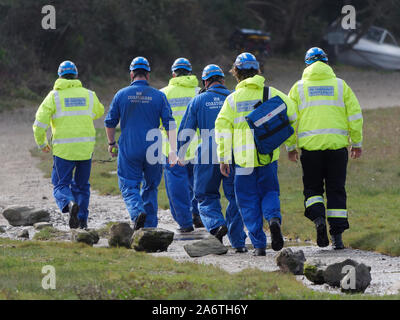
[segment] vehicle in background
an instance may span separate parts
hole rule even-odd
[[[236,50],[238,54],[245,52],[249,52],[255,55],[259,61],[266,59],[270,54],[270,48],[271,34],[267,32],[260,30],[241,28],[243,29],[236,29],[234,33],[231,36],[229,41],[231,49]]]
[[[354,30],[344,30],[338,23],[334,23],[330,27],[327,33],[325,34],[324,39],[328,46],[328,54],[334,61],[346,64],[363,67],[369,67],[390,70],[400,70],[400,48],[394,36],[387,30],[383,28],[375,26],[371,26],[363,36],[357,40],[357,34]],[[351,46],[356,39],[357,41]]]

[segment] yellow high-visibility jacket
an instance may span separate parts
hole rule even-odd
[[[298,116],[297,143],[298,147],[309,151],[322,150],[335,150],[346,147],[350,144],[349,137],[353,147],[362,147],[362,136],[363,119],[360,105],[354,93],[344,80],[337,78],[331,67],[323,62],[318,61],[307,67],[304,71],[301,80],[294,84],[289,93],[289,97],[295,101]],[[289,151],[296,148],[296,142],[288,147]]]
[[[182,76],[171,78],[168,85],[160,90],[166,95],[167,99],[170,104],[172,111],[172,115],[175,121],[178,129],[179,127],[188,105],[192,98],[199,92],[198,81],[195,75],[191,75],[187,76]],[[190,144],[186,153],[185,158],[187,160],[193,159],[195,157],[195,153],[199,143],[199,140],[197,136],[195,136]],[[163,154],[168,156],[170,147],[167,136],[165,130],[162,130],[163,140]]]
[[[215,133],[218,159],[220,163],[232,163],[232,149],[235,163],[242,167],[257,167],[271,163],[279,158],[279,148],[274,150],[272,158],[268,155],[262,155],[257,153],[253,135],[251,130],[245,118],[253,109],[255,104],[263,99],[263,94],[265,78],[259,75],[255,75],[240,82],[236,87],[235,91],[227,97],[215,123]],[[287,106],[287,112],[291,125],[294,127],[296,123],[296,115],[294,103],[290,98],[280,91],[272,87],[269,87],[269,98],[276,96],[280,96]],[[291,145],[295,139],[294,133],[285,143]]]
[[[55,81],[53,90],[49,93],[39,107],[36,113],[35,121],[33,125],[34,138],[39,148],[43,148],[48,144],[46,132],[50,125],[52,132],[52,151],[55,156],[68,160],[87,160],[91,158],[94,149],[95,141],[95,130],[93,120],[101,117],[104,112],[104,106],[102,105],[94,92],[84,88],[79,80],[69,80],[60,78]]]

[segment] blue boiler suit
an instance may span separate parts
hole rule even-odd
[[[227,95],[231,92],[224,85],[214,85],[205,92],[193,98],[189,104],[179,128],[178,137],[178,146],[179,154],[183,154],[190,138],[185,129],[191,129],[193,134],[197,128],[200,129],[201,143],[198,149],[196,161],[194,167],[194,191],[202,221],[208,232],[225,224],[228,229],[228,236],[233,248],[240,248],[245,247],[246,234],[244,230],[243,220],[236,204],[234,188],[234,167],[231,165],[231,175],[227,178],[221,175],[218,160],[216,154],[216,146],[214,134],[215,121]],[[226,210],[225,219],[222,212],[219,189],[222,180],[224,193],[229,203]]]
[[[175,129],[175,122],[172,116],[172,111],[164,93],[152,87],[144,80],[135,80],[129,86],[118,91],[111,103],[109,111],[104,121],[107,128],[115,128],[120,121],[121,133],[118,142],[119,147],[118,158],[118,180],[120,189],[132,221],[135,221],[141,212],[147,213],[144,227],[157,227],[158,221],[157,216],[158,204],[157,200],[158,190],[162,175],[161,153],[162,147],[161,131],[159,130],[160,120],[167,131]],[[147,151],[154,148],[154,157],[160,161],[148,160]]]

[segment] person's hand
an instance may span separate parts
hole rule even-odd
[[[293,162],[297,162],[299,158],[298,153],[298,151],[297,150],[293,150],[288,152],[288,156],[289,160]]]
[[[187,161],[183,160],[185,159],[178,158],[178,162],[177,160],[178,165],[183,167],[184,166],[186,165]]]
[[[175,166],[178,162],[178,157],[176,153],[177,152],[172,151],[170,153],[169,151],[168,160],[169,164],[171,168]]]
[[[43,148],[40,150],[44,153],[49,153],[51,150],[51,148],[48,144]]]
[[[229,164],[221,163],[220,164],[220,171],[223,176],[228,177],[229,177],[230,173],[230,166]]]
[[[108,148],[108,152],[110,153],[111,157],[117,157],[118,153],[118,145],[116,144],[114,145],[109,145]]]
[[[362,149],[361,147],[359,148],[351,147],[350,154],[351,158],[353,159],[357,159],[361,157],[362,153]]]

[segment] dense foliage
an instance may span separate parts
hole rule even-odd
[[[303,51],[306,47],[318,43],[326,26],[338,16],[344,4],[352,3],[360,13],[357,18],[371,23],[379,22],[400,36],[400,27],[396,23],[400,15],[400,5],[392,0],[357,0],[353,1],[339,0],[289,0],[284,2],[276,0],[251,1],[227,0],[52,0],[0,0],[0,97],[8,94],[20,86],[35,94],[42,94],[47,86],[49,73],[54,79],[54,74],[60,62],[67,59],[75,61],[83,78],[108,76],[126,71],[133,56],[142,55],[150,59],[153,69],[166,73],[174,59],[180,56],[190,57],[196,66],[228,56],[230,61],[236,53],[229,49],[229,37],[236,28],[260,28],[272,32],[272,47],[276,54],[291,55]],[[42,30],[41,23],[44,16],[41,12],[43,5],[52,4],[56,10],[56,30]]]

